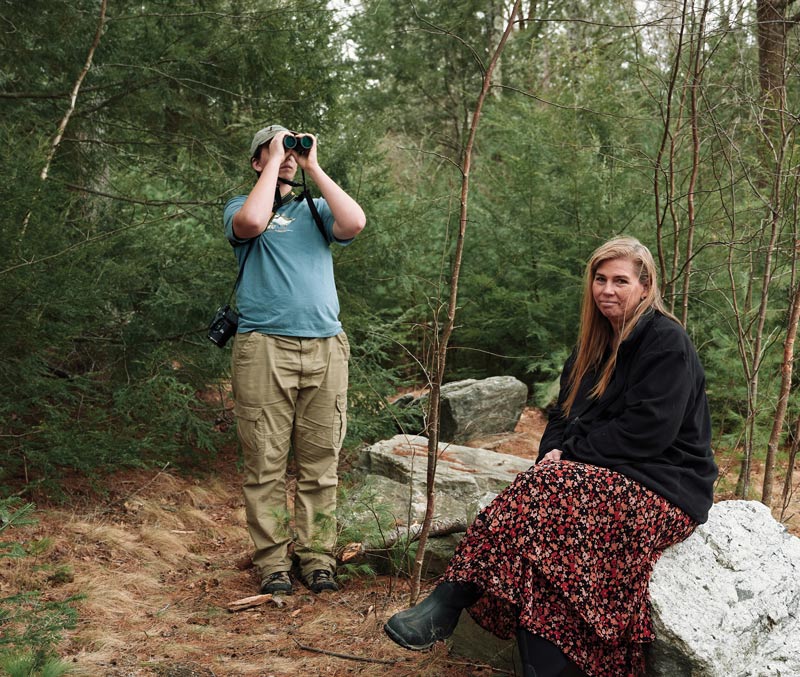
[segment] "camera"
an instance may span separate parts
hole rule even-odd
[[[220,348],[224,347],[230,338],[236,333],[238,325],[238,314],[227,304],[217,310],[209,326],[208,333],[208,338]]]
[[[283,145],[286,150],[293,150],[299,154],[307,154],[313,145],[313,138],[309,136],[288,135],[283,137]]]

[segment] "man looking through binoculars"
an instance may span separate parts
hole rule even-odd
[[[262,593],[292,593],[290,545],[293,541],[301,579],[314,592],[338,590],[334,577],[335,559],[331,553],[334,544],[338,456],[346,430],[349,345],[341,326],[330,244],[347,245],[366,226],[364,210],[319,166],[315,136],[295,133],[273,124],[256,132],[250,147],[250,164],[259,177],[249,194],[233,197],[224,208],[224,229],[242,270],[237,296],[239,323],[232,354],[232,383],[238,434],[243,450],[245,471],[244,492],[248,528],[254,544],[253,562],[260,572]],[[289,532],[284,480],[291,445],[298,470],[293,535]],[[323,196],[312,201],[291,192],[298,167],[314,181]]]

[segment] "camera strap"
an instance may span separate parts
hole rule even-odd
[[[248,249],[239,267],[238,273],[229,297],[229,306],[233,299],[236,291],[241,280],[243,274],[244,266],[252,250],[253,244],[256,238],[252,238],[247,245]]]

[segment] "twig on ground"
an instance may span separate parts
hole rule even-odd
[[[494,674],[515,676],[517,673],[493,666],[485,664],[461,661],[457,661],[450,659],[448,662],[453,665],[482,669],[489,669]]]
[[[389,665],[393,665],[406,659],[394,659],[390,660],[371,658],[358,656],[331,651],[305,645],[292,638],[296,645],[301,649],[317,653],[349,660]]]
[[[131,492],[125,497],[120,501],[123,503],[142,491],[158,479],[166,470],[169,467],[170,463],[168,460],[159,471],[148,481],[138,489]]]
[[[227,607],[229,611],[234,612],[249,609],[271,601],[277,608],[282,608],[286,603],[280,595],[266,594],[258,594],[260,595],[251,596],[237,600],[228,603]]]

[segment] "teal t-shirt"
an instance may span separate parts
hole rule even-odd
[[[252,241],[252,250],[247,258],[237,292],[237,307],[239,314],[238,333],[255,331],[276,335],[321,338],[337,335],[342,329],[339,319],[339,305],[334,278],[332,255],[329,246],[333,242],[346,246],[351,241],[338,241],[333,234],[333,215],[324,198],[316,198],[314,202],[322,219],[326,236],[321,235],[306,201],[291,201],[278,209],[266,230]],[[241,266],[251,240],[237,238],[233,231],[233,217],[245,202],[247,195],[239,195],[229,200],[225,206],[223,217],[226,235]]]

